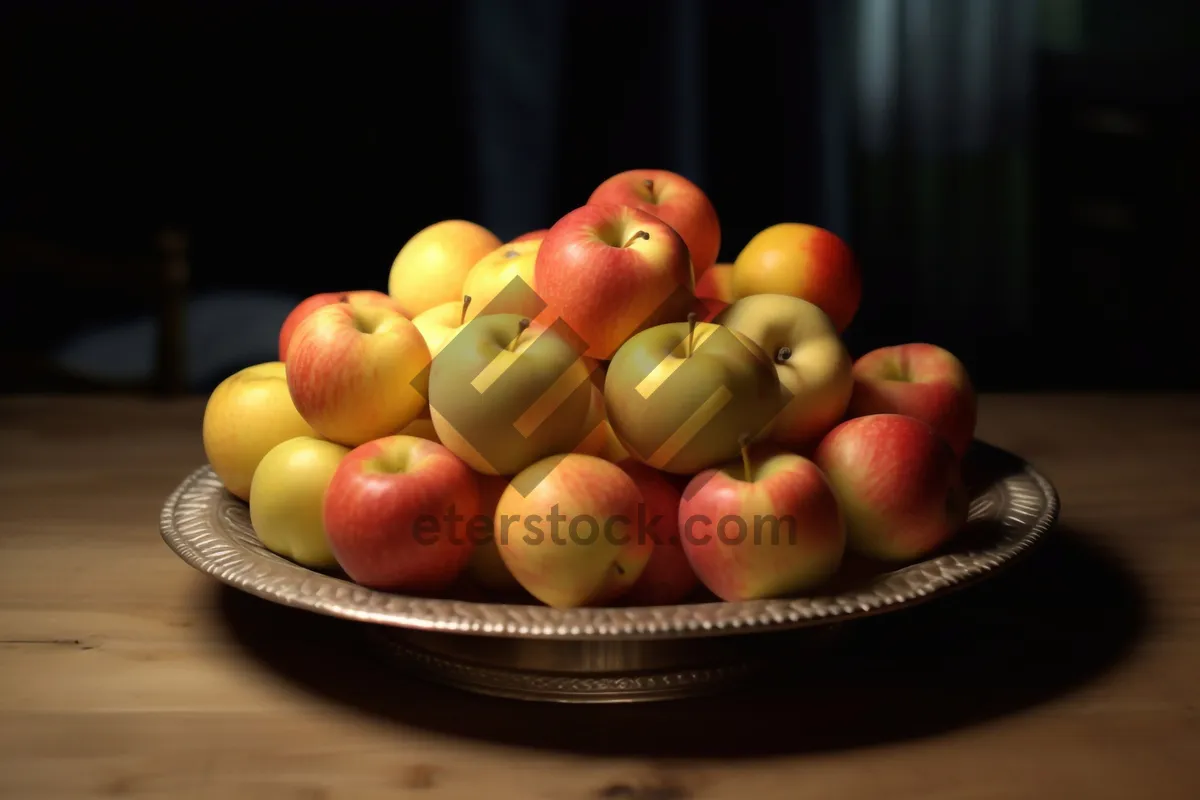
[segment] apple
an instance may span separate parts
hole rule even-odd
[[[954,536],[966,521],[968,500],[957,461],[950,446],[930,425],[913,417],[897,414],[877,414],[848,420],[832,430],[821,442],[813,458],[832,484],[846,518],[850,548],[864,556],[884,561],[909,561],[926,556]]]
[[[679,234],[664,221],[637,209],[615,205],[588,205],[570,212],[554,224],[542,242],[535,261],[534,284],[551,317],[561,318],[587,345],[586,355],[602,360],[610,359],[620,345],[634,334],[655,324],[664,307],[678,303],[680,296],[691,298],[693,282],[687,247]],[[690,305],[679,305],[680,319],[690,310]]]
[[[844,417],[853,389],[852,360],[831,320],[818,306],[791,295],[761,294],[737,300],[716,318],[715,322],[743,334],[772,356],[779,379],[790,395],[790,400],[771,424],[770,438],[795,450],[813,446]]]
[[[679,505],[679,525],[683,548],[699,580],[718,597],[729,602],[786,596],[812,589],[832,577],[840,567],[846,550],[846,525],[831,485],[816,464],[801,456],[769,446],[753,454],[744,439],[741,459],[697,474],[684,491]]]
[[[441,442],[478,472],[490,475],[513,475],[541,458],[571,451],[584,437],[592,387],[588,362],[580,356],[584,345],[569,338],[570,331],[561,325],[549,328],[531,327],[528,319],[513,314],[481,315],[467,324],[433,361],[429,374],[429,407],[434,427]]]
[[[275,446],[293,437],[318,435],[297,410],[288,391],[284,362],[268,362],[247,367],[225,378],[210,395],[205,407],[202,424],[202,437],[205,454],[210,466],[229,492],[242,500],[249,500],[253,475],[261,459]]]
[[[473,525],[469,526],[469,531],[476,544],[467,568],[468,574],[476,584],[492,591],[507,594],[522,591],[522,587],[512,575],[502,558],[494,536],[494,522],[496,509],[500,498],[509,485],[509,478],[501,476],[477,475],[480,491],[480,508]]]
[[[693,317],[690,322],[657,326],[633,336],[616,352],[608,368],[604,389],[607,417],[617,437],[635,459],[660,470],[678,474],[692,474],[737,457],[741,435],[748,434],[755,440],[764,437],[770,422],[788,401],[773,363],[761,348],[742,334],[712,323],[699,323]]]
[[[708,196],[694,183],[681,175],[665,170],[635,169],[617,174],[604,181],[593,192],[588,201],[589,205],[621,205],[636,208],[654,215],[678,231],[688,247],[696,278],[702,276],[716,261],[720,249],[721,233],[718,215]]]
[[[461,331],[466,324],[467,310],[471,301],[465,298],[455,301],[451,301],[437,305],[416,316],[413,321],[425,342],[432,357],[436,357],[449,341]]]
[[[547,306],[534,291],[534,263],[542,242],[526,240],[504,245],[485,256],[471,268],[464,281],[462,303],[466,309],[465,320],[469,321],[482,314],[512,313],[535,319]]]
[[[525,242],[540,242],[548,231],[550,229],[541,229],[528,232],[510,240],[510,244]]]
[[[860,271],[852,252],[843,240],[828,230],[800,223],[782,223],[770,227],[755,235],[735,259],[732,275],[732,289],[736,299],[758,294],[788,294],[807,300],[821,308],[832,320],[839,333],[844,332],[856,314],[861,300],[862,287]]]
[[[249,509],[251,523],[259,540],[269,550],[302,565],[317,569],[329,569],[339,566],[328,542],[324,521],[325,493],[339,465],[350,450],[344,446],[309,436],[299,436],[276,445],[263,458],[254,473],[250,492]]]
[[[580,454],[560,454],[535,462],[516,476],[499,498],[494,520],[496,540],[502,559],[515,579],[536,599],[556,609],[600,605],[615,602],[637,582],[653,552],[654,542],[649,536],[638,536],[635,528],[642,496],[635,481],[618,466],[596,457]]]
[[[321,437],[352,447],[393,433],[411,423],[424,409],[430,352],[416,325],[397,311],[386,308],[357,308],[348,303],[339,303],[315,309],[296,329],[288,350],[287,386],[298,411]]]
[[[912,343],[876,349],[860,357],[853,366],[854,387],[848,414],[853,417],[884,413],[906,414],[926,422],[945,438],[960,459],[964,456],[973,439],[977,418],[977,398],[967,370],[961,361],[947,350],[932,344]]]
[[[389,275],[388,292],[408,317],[412,318],[436,305],[461,299],[464,280],[470,268],[484,256],[503,244],[494,234],[478,224],[462,220],[447,220],[428,226],[409,239],[394,259]]]
[[[440,591],[453,583],[466,568],[475,544],[467,529],[468,522],[480,512],[480,490],[474,473],[444,446],[418,437],[393,435],[358,446],[343,458],[325,491],[324,524],[330,547],[343,571],[356,583],[374,589],[423,593]]]
[[[331,292],[312,295],[297,305],[289,314],[281,327],[279,339],[279,357],[281,361],[286,361],[287,350],[296,327],[314,311],[321,307],[338,303],[347,303],[356,308],[364,308],[383,307],[404,313],[391,297],[381,292],[370,290],[360,290],[345,292]]]
[[[699,276],[696,281],[695,294],[699,297],[718,300],[730,305],[736,298],[733,292],[733,265],[728,263],[719,263],[714,265]]]
[[[663,474],[638,462],[631,460],[618,464],[636,483],[642,494],[642,512],[639,516],[638,536],[648,536],[655,544],[647,564],[638,580],[621,598],[622,604],[644,606],[669,605],[681,602],[689,596],[699,583],[683,549],[678,526],[678,515],[681,493]]]

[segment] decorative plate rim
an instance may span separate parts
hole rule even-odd
[[[160,532],[167,545],[188,565],[232,587],[283,605],[344,619],[410,629],[485,636],[574,640],[686,638],[783,630],[871,616],[924,602],[984,578],[1028,552],[1056,523],[1061,509],[1057,490],[1044,475],[1017,455],[977,440],[968,456],[969,461],[1011,461],[1012,471],[985,487],[983,494],[972,498],[972,520],[981,506],[1002,515],[995,519],[1009,531],[1002,544],[963,554],[950,553],[904,566],[883,576],[886,586],[846,593],[734,602],[706,602],[653,607],[620,607],[557,609],[533,604],[491,603],[402,595],[364,588],[341,577],[317,572],[238,539],[253,536],[243,502],[227,493],[208,464],[193,471],[170,493],[160,512]],[[245,521],[229,520],[230,512],[247,516]]]

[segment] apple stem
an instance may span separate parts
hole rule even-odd
[[[687,341],[686,353],[685,357],[689,358],[692,356],[694,347],[694,334],[697,322],[697,315],[694,311],[688,314],[687,320],[689,324],[689,329]]]
[[[510,249],[505,252],[504,257],[507,259],[511,259],[516,257],[520,255],[518,251],[514,249]]]
[[[510,344],[508,349],[515,352],[515,348],[520,339],[521,334],[525,332],[531,324],[530,320],[526,318],[519,321],[518,324],[518,332],[517,337],[514,338]]]
[[[650,240],[650,236],[648,232],[639,230],[630,237],[625,243],[623,247],[627,248],[635,241],[639,239]]]
[[[791,348],[784,346],[778,350],[776,357],[776,361],[780,363],[785,362],[791,357],[792,353]]]
[[[341,294],[338,298],[338,303],[348,303],[349,298],[347,294]]]
[[[744,475],[746,482],[753,482],[753,472],[749,453],[750,435],[744,432],[738,439],[744,470]]]
[[[647,192],[653,195],[654,187],[654,181],[650,179],[643,180],[644,188],[646,188]]]
[[[464,295],[462,303],[460,318],[460,327],[465,324],[465,316],[472,299],[470,295]]]

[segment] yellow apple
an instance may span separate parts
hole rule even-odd
[[[854,389],[853,361],[830,318],[815,304],[791,295],[759,294],[739,299],[716,317],[715,322],[745,336],[756,343],[774,362],[779,379],[790,395],[788,403],[772,421],[769,433],[770,438],[793,449],[812,447],[844,417]]]
[[[389,294],[410,319],[435,306],[461,298],[463,283],[469,270],[484,256],[503,244],[493,233],[477,224],[461,220],[447,220],[432,225],[415,234],[402,248],[394,260],[389,275]]]
[[[463,328],[467,319],[467,303],[461,300],[446,302],[433,307],[415,317],[413,322],[425,341],[432,357],[436,356]]]
[[[210,466],[231,493],[243,500],[248,500],[254,471],[265,454],[279,443],[297,436],[317,436],[313,429],[298,412],[289,394],[284,362],[267,362],[242,369],[222,381],[210,395],[204,412],[202,431],[204,450]]]
[[[326,491],[337,468],[350,450],[344,446],[308,436],[299,436],[280,443],[265,455],[254,473],[250,495],[250,512],[251,522],[259,539],[268,550],[306,566],[319,569],[337,567],[337,562],[330,548],[324,523],[324,506]]]
[[[593,386],[588,363],[580,354],[581,347],[551,328],[541,328],[516,315],[488,314],[471,321],[433,361],[428,378],[428,402],[433,424],[441,442],[478,472],[488,475],[514,475],[540,458],[568,452],[582,440]]]
[[[512,313],[535,319],[546,307],[534,290],[534,267],[541,240],[524,240],[503,245],[485,256],[470,269],[463,284],[463,304],[466,309],[465,320],[469,321],[482,314]]]
[[[738,332],[714,323],[696,323],[693,316],[691,323],[666,324],[644,330],[624,343],[609,364],[604,389],[607,417],[620,441],[635,459],[659,470],[676,474],[693,474],[737,457],[743,435],[755,440],[766,437],[770,423],[789,400],[769,356],[757,344]]]

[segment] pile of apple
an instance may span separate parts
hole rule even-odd
[[[466,584],[498,598],[523,594],[552,607],[675,604],[707,591],[725,601],[787,596],[815,590],[839,572],[848,555],[893,564],[922,559],[944,545],[964,524],[968,505],[960,466],[975,429],[976,397],[962,362],[934,344],[903,344],[852,358],[840,338],[860,307],[861,277],[851,249],[831,232],[805,224],[779,223],[754,236],[731,264],[715,263],[722,238],[717,213],[703,190],[668,171],[632,170],[605,180],[585,204],[548,227],[505,243],[477,224],[453,219],[430,226],[406,242],[393,262],[387,290],[318,294],[297,305],[279,332],[279,361],[249,367],[225,379],[208,399],[202,436],[210,465],[230,493],[248,503],[251,522],[264,547],[311,569],[339,571],[363,587],[417,594],[448,593]]]

